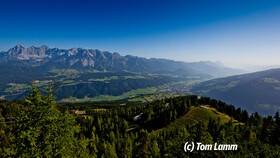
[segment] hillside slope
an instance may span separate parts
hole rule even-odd
[[[253,112],[257,111],[261,114],[266,115],[271,114],[272,116],[276,112],[280,110],[280,69],[272,69],[269,70],[252,73],[247,74],[228,77],[215,79],[203,82],[193,87],[191,91],[197,95],[206,96],[218,99],[234,105],[238,107],[241,107],[248,110],[249,112]]]
[[[218,111],[217,109],[212,107],[208,105],[204,105],[206,106],[193,107],[183,116],[179,118],[174,121],[169,125],[167,127],[171,126],[175,126],[180,127],[186,124],[192,125],[196,123],[202,122],[206,124],[212,119],[216,121],[220,120],[221,123],[226,123],[230,121],[231,119],[232,118],[227,115]],[[233,117],[232,119],[234,120]]]

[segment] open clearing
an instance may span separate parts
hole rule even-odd
[[[205,105],[206,108],[200,107],[202,106],[196,107],[192,107],[188,113],[181,117],[177,119],[169,125],[167,126],[182,126],[186,124],[188,124],[192,125],[196,123],[201,122],[208,123],[210,119],[211,118],[217,121],[218,121],[219,117],[221,123],[226,123],[230,121],[231,119],[231,117],[220,112],[216,109],[207,105]]]

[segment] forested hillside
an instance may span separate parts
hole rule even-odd
[[[0,128],[1,135],[0,136],[1,143],[0,154],[3,157],[32,157],[41,156],[50,157],[50,156],[61,157],[175,157],[280,157],[280,123],[279,112],[273,116],[262,117],[257,113],[249,116],[246,110],[237,109],[233,106],[223,102],[203,97],[200,98],[194,95],[177,97],[158,100],[150,103],[144,104],[125,102],[75,103],[57,104],[53,97],[54,90],[50,89],[48,95],[44,96],[35,86],[32,91],[25,100],[3,101],[0,102],[0,117],[1,121]],[[225,144],[238,144],[238,150],[234,151],[202,151],[186,152],[183,150],[185,142],[201,142],[207,144],[212,144],[216,143]],[[204,118],[197,122],[181,122],[180,125],[173,125],[179,119],[189,114],[195,115],[193,109],[198,108],[206,110],[200,106],[209,107],[208,114],[214,116],[208,119],[204,116]],[[230,118],[226,121],[222,121],[218,116],[223,116],[218,112],[222,112]],[[215,113],[210,109],[215,109]]]
[[[63,98],[63,101],[70,102],[77,100],[92,101],[99,100],[103,101],[107,99],[116,98],[116,100],[128,98],[134,96],[141,95],[141,93],[134,94],[133,91],[144,89],[148,92],[151,88],[156,89],[152,92],[154,93],[158,90],[163,88],[165,84],[178,83],[184,80],[184,83],[194,83],[204,79],[199,76],[186,76],[162,74],[136,73],[124,71],[118,72],[98,72],[86,70],[87,71],[80,71],[73,69],[65,69],[53,70],[49,72],[45,72],[38,69],[30,67],[0,66],[0,83],[0,92],[1,98],[10,100],[17,99],[21,99],[28,94],[28,92],[32,85],[31,81],[33,80],[40,88],[46,88],[54,79],[55,83],[55,88],[59,90],[55,95],[60,102]],[[104,100],[98,99],[103,96],[107,96]]]

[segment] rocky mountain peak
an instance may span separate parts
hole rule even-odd
[[[17,49],[21,48],[25,48],[25,47],[19,44],[18,44],[13,48]]]
[[[49,46],[43,45],[39,47],[39,49],[45,52],[51,48],[47,47]]]

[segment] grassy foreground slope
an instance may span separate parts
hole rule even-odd
[[[232,120],[234,120],[234,124],[235,123],[239,122],[233,119],[235,118],[230,117],[227,115],[218,111],[217,109],[212,107],[209,105],[205,105],[203,106],[195,107],[191,107],[191,108],[186,114],[172,122],[166,127],[171,127],[175,126],[179,127],[183,126],[187,124],[189,125],[193,125],[200,122],[207,124],[209,123],[210,119],[214,120],[218,122],[218,121],[222,124],[227,123]]]

